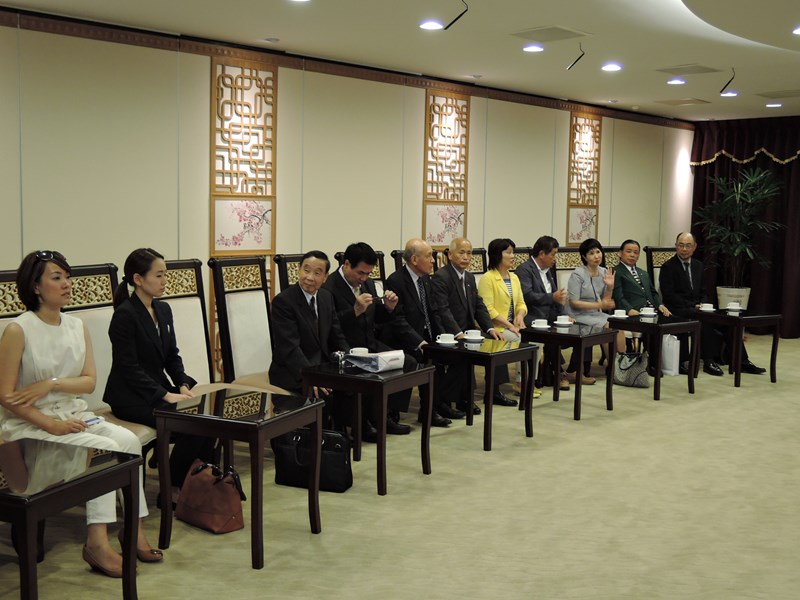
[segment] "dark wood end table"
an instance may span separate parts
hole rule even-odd
[[[657,340],[653,348],[648,348],[650,363],[655,369],[654,386],[654,400],[660,400],[661,382],[661,341],[663,335],[689,334],[690,344],[690,356],[689,363],[690,367],[687,371],[688,390],[690,394],[695,394],[695,387],[694,383],[699,363],[698,341],[699,343],[701,325],[699,321],[672,316],[667,317],[657,312],[654,316],[639,315],[623,317],[610,316],[608,321],[611,327],[622,330],[640,332]]]
[[[522,382],[520,392],[520,410],[524,410],[526,437],[533,437],[532,409],[533,383],[538,350],[538,346],[524,342],[510,342],[503,340],[485,339],[479,342],[459,341],[452,345],[445,345],[438,343],[426,344],[423,348],[426,356],[435,362],[447,364],[470,364],[469,376],[470,399],[468,399],[466,421],[468,427],[473,425],[472,401],[473,397],[473,373],[475,365],[485,367],[484,410],[484,451],[492,451],[492,428],[494,373],[496,367],[520,361],[522,365]]]
[[[321,521],[319,507],[319,482],[322,411],[325,401],[293,395],[283,395],[257,391],[244,391],[240,389],[223,389],[216,392],[189,399],[175,405],[176,410],[155,410],[160,488],[162,502],[159,547],[169,548],[172,526],[172,511],[169,461],[169,442],[171,432],[247,442],[249,446],[251,474],[251,489],[249,498],[251,511],[251,543],[252,565],[254,569],[263,569],[263,468],[266,443],[270,439],[304,426],[309,426],[312,441],[309,470],[308,502],[311,531],[316,534],[321,532]]]
[[[607,378],[606,385],[606,407],[608,411],[613,411],[613,384],[616,349],[615,343],[617,332],[613,329],[607,329],[601,326],[582,325],[575,323],[567,327],[561,327],[551,326],[540,328],[531,327],[521,330],[522,340],[544,344],[552,344],[559,347],[566,346],[571,347],[573,352],[578,352],[580,357],[578,374],[582,373],[582,362],[585,349],[598,344],[608,344],[608,363],[606,369]],[[581,420],[582,377],[576,375],[573,415],[575,420]],[[554,361],[555,369],[553,391],[553,401],[559,401],[561,373],[561,366],[560,361],[557,357]]]
[[[386,447],[386,423],[388,411],[387,404],[389,395],[395,392],[423,385],[428,385],[427,398],[422,398],[422,413],[423,417],[421,441],[421,454],[423,474],[431,474],[430,445],[430,433],[433,397],[434,367],[419,365],[413,369],[407,370],[399,369],[378,373],[371,373],[352,366],[339,367],[333,363],[302,369],[303,388],[307,393],[314,385],[356,394],[353,421],[353,432],[355,440],[353,451],[353,461],[359,461],[361,457],[361,396],[372,399],[377,437],[377,488],[379,496],[387,494]]]
[[[122,588],[124,600],[134,600],[138,598],[136,584],[136,542],[138,534],[140,469],[143,461],[142,457],[118,452],[100,451],[82,471],[53,475],[58,478],[49,487],[34,493],[17,492],[7,488],[0,491],[0,519],[16,526],[19,534],[20,588],[20,598],[27,600],[36,600],[38,596],[37,573],[37,535],[38,523],[48,517],[117,489],[122,489],[124,511],[123,524],[124,531]],[[5,454],[13,444],[21,444],[22,453],[35,448],[37,452],[55,451],[63,458],[64,447],[72,448],[88,457],[91,448],[38,440],[20,440],[2,445]]]
[[[736,312],[724,310],[706,311],[697,310],[696,317],[700,322],[725,326],[733,328],[732,348],[729,371],[734,373],[734,387],[741,387],[741,368],[743,340],[745,328],[762,327],[772,328],[773,338],[770,360],[770,382],[776,383],[776,363],[779,338],[779,329],[782,315],[778,314],[761,315],[755,314],[750,314],[746,311],[740,311]]]

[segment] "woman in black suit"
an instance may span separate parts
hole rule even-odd
[[[171,309],[167,303],[156,300],[165,292],[167,268],[163,256],[151,248],[141,248],[132,252],[125,261],[123,278],[114,295],[115,311],[108,331],[112,344],[113,361],[103,400],[112,407],[113,414],[122,419],[156,427],[153,409],[173,407],[177,402],[192,397],[191,389],[197,382],[185,372],[176,342]],[[170,457],[172,486],[180,487],[195,457],[210,461],[214,442],[206,438],[176,434],[174,448]],[[129,294],[129,286],[134,288],[134,294]]]

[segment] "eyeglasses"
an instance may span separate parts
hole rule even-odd
[[[50,261],[54,259],[64,261],[66,261],[65,257],[57,251],[45,250],[40,250],[35,253],[35,258],[40,261],[46,262]]]
[[[693,248],[695,244],[693,243],[678,243],[677,246],[680,249],[688,249]]]

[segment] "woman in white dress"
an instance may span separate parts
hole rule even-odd
[[[578,324],[608,328],[608,315],[605,311],[613,310],[615,306],[612,296],[615,278],[613,270],[601,266],[604,255],[602,246],[597,239],[590,238],[582,242],[578,250],[583,265],[576,268],[570,276],[567,287],[568,295],[567,312]],[[568,379],[574,382],[577,360],[571,360],[567,372]],[[617,351],[624,351],[624,333],[620,331],[617,336],[616,345]],[[588,367],[584,356],[584,384],[588,379],[594,382],[593,378],[588,377]],[[588,354],[588,363],[591,364],[591,350]]]
[[[96,418],[81,395],[94,391],[96,375],[90,337],[81,320],[61,311],[71,300],[70,268],[64,256],[54,251],[38,251],[25,256],[18,270],[16,280],[19,297],[28,310],[7,326],[0,341],[0,436],[7,441],[20,439],[49,441],[139,455],[142,449],[138,438],[126,429]],[[122,577],[122,556],[108,543],[107,524],[116,522],[116,494],[111,492],[86,503],[88,531],[82,557],[92,568],[112,577]],[[30,476],[29,487],[36,486],[36,480],[50,480],[48,461],[25,458]],[[160,551],[151,549],[140,522],[137,553],[141,561],[154,562],[164,558]],[[148,513],[140,480],[140,519]],[[62,470],[63,465],[54,465],[57,470]]]

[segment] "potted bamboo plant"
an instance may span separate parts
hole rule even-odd
[[[705,244],[711,258],[710,264],[722,265],[724,286],[717,286],[719,306],[724,307],[730,302],[738,302],[746,309],[751,289],[747,287],[750,263],[755,260],[762,266],[769,266],[770,262],[755,249],[755,237],[760,232],[773,232],[786,227],[779,222],[763,220],[763,213],[781,191],[781,185],[772,171],[754,167],[741,170],[735,178],[718,177],[710,178],[717,191],[717,199],[694,211],[697,218],[696,224],[702,231],[705,237]]]

